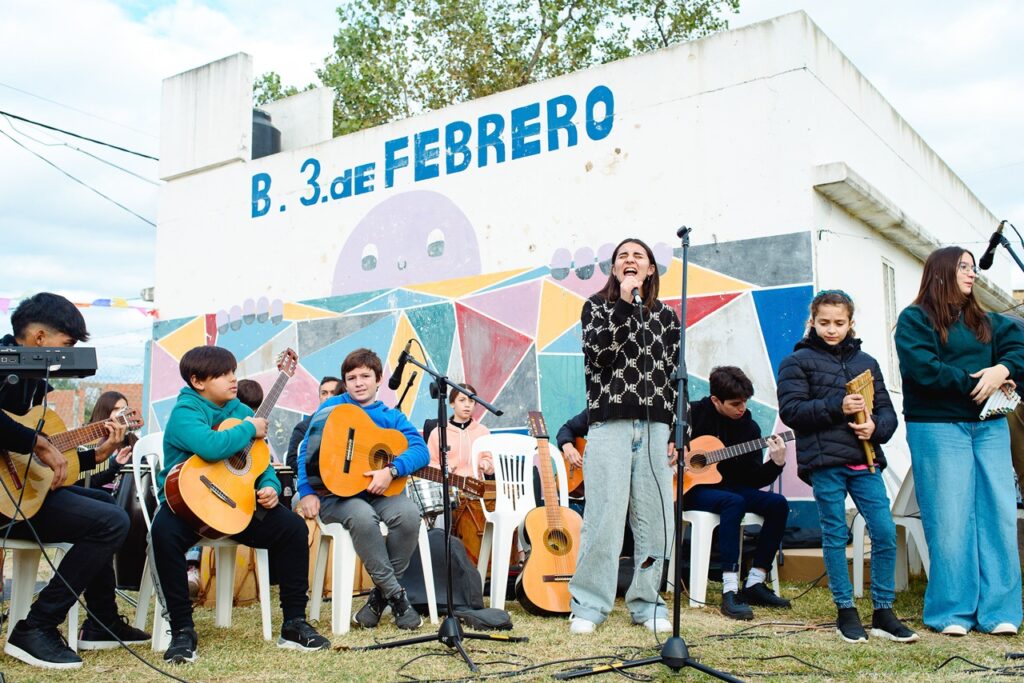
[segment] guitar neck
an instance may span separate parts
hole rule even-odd
[[[267,419],[275,406],[286,385],[289,380],[290,376],[286,373],[282,371],[271,388],[267,393],[263,401],[255,413],[254,417]]]
[[[51,436],[47,436],[48,440],[53,444],[58,451],[64,452],[98,440],[106,436],[107,432],[104,428],[104,423],[98,422]]]
[[[716,463],[742,455],[756,450],[760,450],[768,446],[768,442],[766,438],[761,438],[708,452],[704,454],[707,464]],[[783,439],[784,443],[795,439],[794,431],[788,430],[775,435]]]
[[[559,496],[549,450],[549,442],[546,436],[537,440],[537,449],[538,464],[544,498],[545,513],[547,520],[548,528],[555,528],[560,526],[561,522]]]
[[[438,468],[427,466],[411,473],[412,476],[434,482],[444,484],[443,472]],[[462,490],[466,489],[468,476],[466,476],[449,473],[448,478],[450,485]],[[389,457],[389,464],[395,460],[397,456]]]

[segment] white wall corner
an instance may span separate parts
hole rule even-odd
[[[281,134],[281,151],[287,151],[315,145],[333,139],[333,109],[335,93],[331,88],[322,87],[299,93],[289,97],[262,105],[259,108],[271,116],[271,123]]]
[[[253,57],[245,53],[239,53],[165,79],[162,90],[159,178],[167,180],[232,162],[251,160],[252,123]]]

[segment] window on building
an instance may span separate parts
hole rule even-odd
[[[888,341],[887,348],[888,363],[886,380],[887,387],[891,390],[902,391],[902,384],[894,336],[897,319],[895,275],[894,265],[882,258],[883,293],[885,306],[885,316],[886,336]]]

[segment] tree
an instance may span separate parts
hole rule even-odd
[[[341,25],[334,39],[334,50],[317,74],[323,84],[335,90],[335,135],[340,135],[604,63],[714,33],[729,26],[722,11],[738,12],[739,0],[351,0],[337,10]],[[272,72],[260,78],[264,93],[282,92],[279,77]]]

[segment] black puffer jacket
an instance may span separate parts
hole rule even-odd
[[[872,415],[876,427],[871,441],[875,446],[876,465],[885,467],[885,459],[880,445],[891,438],[897,427],[897,419],[878,364],[871,356],[861,351],[861,340],[849,337],[833,348],[818,336],[812,328],[806,337],[796,344],[794,352],[783,360],[780,366],[777,385],[780,419],[797,433],[798,476],[808,484],[810,472],[821,468],[867,463],[863,447],[852,430],[847,425],[853,418],[842,413],[842,402],[846,394],[845,383],[870,368],[874,379],[874,407]]]

